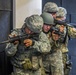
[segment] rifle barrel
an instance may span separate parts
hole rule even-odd
[[[9,40],[5,40],[7,41],[0,42],[0,44],[4,44],[9,42]]]

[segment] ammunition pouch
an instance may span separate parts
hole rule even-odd
[[[40,65],[39,60],[37,56],[32,56],[31,61],[32,59],[32,70],[35,70],[39,69]]]
[[[38,57],[35,56],[31,57],[31,59],[27,58],[26,57],[22,65],[25,70],[38,70],[40,66],[39,67],[39,62]]]
[[[23,64],[22,64],[24,69],[27,70],[33,69],[32,68],[32,64],[29,58],[26,58]]]

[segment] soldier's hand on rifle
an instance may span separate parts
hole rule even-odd
[[[27,47],[32,46],[33,45],[33,41],[30,39],[25,39],[24,41],[24,45]]]
[[[18,35],[13,34],[15,35],[10,34],[9,36],[9,40],[10,39],[17,36]],[[12,41],[13,44],[15,45],[19,43],[19,41],[17,39],[16,41]]]

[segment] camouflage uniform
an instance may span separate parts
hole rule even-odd
[[[52,74],[50,75],[64,75],[63,70],[62,56],[62,53],[60,49],[60,43],[56,41],[53,40],[51,34],[51,32],[46,33],[43,31],[47,36],[49,40],[52,47],[51,48],[50,52],[48,54],[44,54],[43,57],[43,65],[45,69],[46,74],[48,75]],[[53,26],[54,24],[54,20],[52,15],[48,13],[45,13],[45,12],[41,14],[42,17],[44,21],[44,24],[52,26],[51,25]]]
[[[62,43],[62,44],[61,48],[63,60],[64,68],[64,73],[65,75],[69,75],[69,72],[70,70],[66,65],[69,60],[68,55],[68,49],[67,44],[68,46],[68,41],[69,37],[67,37],[71,35],[69,33],[72,28],[72,27],[68,25],[69,26],[63,26],[63,30],[62,33],[63,35],[61,37],[62,41],[61,39]],[[65,8],[61,7],[59,7],[59,11],[57,13],[56,19],[62,21],[66,19],[67,12]],[[62,26],[59,25],[55,25],[59,28]]]
[[[46,53],[50,51],[51,47],[50,48],[50,44],[45,34],[42,32],[43,20],[40,16],[36,15],[32,15],[32,16],[26,18],[25,22],[21,29],[14,29],[11,34],[12,35],[18,35],[16,36],[26,34],[25,29],[25,27],[29,27],[28,28],[35,33],[35,35],[35,36],[30,38],[33,42],[33,44],[31,46],[27,47],[25,46],[23,42],[25,39],[21,39],[19,43],[16,44],[12,43],[8,43],[6,46],[6,54],[9,56],[11,56],[11,62],[13,66],[13,70],[12,75],[46,75],[44,74],[46,73],[42,74],[43,65],[42,64],[42,56],[41,58],[42,53]],[[36,36],[36,34],[37,34],[39,35]],[[48,51],[47,49],[48,47]]]
[[[68,50],[67,44],[68,45],[68,40],[69,40],[69,37],[71,37],[71,38],[76,38],[76,29],[73,27],[69,25],[67,26],[67,29],[66,29],[66,26],[64,27],[64,33],[62,33],[63,35],[62,35],[60,40],[62,43],[60,43],[61,44],[60,50],[62,51],[63,65],[64,65],[64,75],[69,75],[70,69],[71,69],[71,62],[69,62],[68,52],[69,50]],[[58,28],[60,27],[60,25],[56,25],[59,26]],[[66,33],[67,33],[67,36]],[[70,36],[68,37],[68,36]],[[67,37],[65,38],[65,37]],[[68,33],[67,33],[68,32]],[[68,62],[69,62],[69,63]],[[68,65],[68,66],[67,65]],[[69,67],[69,68],[68,68]]]
[[[67,53],[68,53],[68,47],[67,46],[68,45],[68,39],[69,39],[69,37],[76,38],[76,29],[74,27],[71,26],[68,23],[67,26],[63,26],[63,31],[62,34],[63,34],[63,36],[61,36],[61,38],[65,38],[62,41],[63,41],[61,48],[63,54],[64,73],[65,73],[65,75],[69,75],[69,72],[71,67],[71,62],[70,63],[68,63],[69,62],[68,54]],[[66,19],[67,12],[65,8],[62,7],[59,7],[59,11],[57,12],[57,18],[58,20],[65,20]],[[58,28],[62,27],[60,25],[56,25],[56,26],[59,26]],[[70,36],[68,37],[68,36]],[[67,66],[68,65],[68,66]],[[68,68],[69,67],[69,68]]]

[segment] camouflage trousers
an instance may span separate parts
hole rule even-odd
[[[46,67],[49,66],[48,68],[51,70],[45,73],[48,75],[64,75],[63,65],[62,58],[62,52],[58,50],[54,52],[49,54],[45,55],[43,59],[44,59],[43,62],[43,64],[46,72]],[[45,68],[45,63],[47,63],[46,66]]]
[[[39,69],[35,71],[29,70],[25,71],[24,69],[17,68],[15,67],[14,66],[13,71],[11,75],[42,75],[41,72],[41,68],[39,68]]]
[[[70,69],[68,67],[67,69],[66,62],[69,61],[68,54],[67,53],[63,53],[62,55],[64,68],[64,75],[69,75],[70,71]]]

